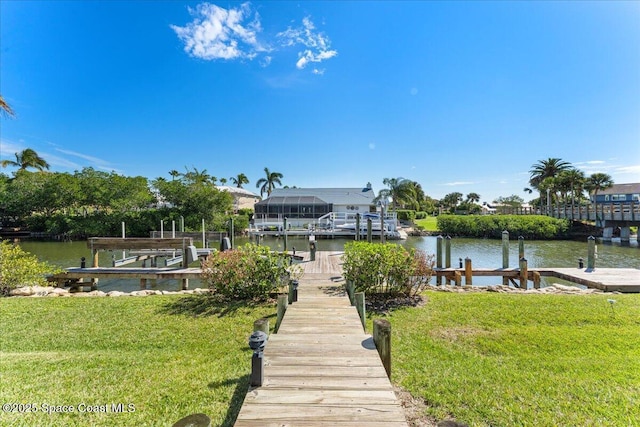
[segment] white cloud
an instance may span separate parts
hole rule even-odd
[[[268,51],[258,41],[257,36],[262,30],[259,13],[253,11],[249,3],[244,3],[237,8],[225,9],[209,3],[201,3],[194,9],[189,8],[189,12],[194,17],[193,21],[182,27],[174,25],[170,26],[185,45],[184,50],[190,55],[202,59],[208,60],[223,59],[227,60],[238,59],[252,59],[256,57],[258,52]]]
[[[376,146],[376,144],[374,143],[369,143],[368,146],[370,150],[375,150]]]
[[[449,186],[457,186],[470,185],[475,184],[475,182],[459,181],[455,182],[451,182],[442,184],[442,185]]]
[[[299,69],[303,69],[310,63],[318,63],[334,57],[338,54],[337,50],[331,49],[330,38],[323,33],[316,31],[315,26],[309,17],[304,17],[301,26],[294,28],[290,27],[286,30],[277,34],[277,36],[281,41],[282,47],[291,47],[299,45],[305,47],[302,51],[298,52],[298,60],[295,65]]]

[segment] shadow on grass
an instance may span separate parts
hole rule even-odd
[[[217,297],[208,295],[190,295],[166,304],[159,310],[161,314],[179,315],[183,315],[195,317],[201,317],[212,316],[223,317],[232,314],[241,309],[254,308],[264,304],[256,301],[231,301],[223,300]]]
[[[215,390],[221,387],[224,387],[236,384],[236,386],[229,405],[225,418],[220,427],[232,427],[235,423],[249,388],[249,375],[245,375],[238,378],[229,379],[222,381],[213,382],[207,385],[209,388]]]

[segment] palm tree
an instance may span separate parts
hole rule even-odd
[[[227,182],[227,179],[225,178],[220,178],[220,182],[222,186],[225,186]]]
[[[5,115],[10,117],[14,117],[16,115],[15,114],[10,105],[6,102],[2,96],[1,94],[0,97],[0,111]]]
[[[586,182],[585,187],[589,192],[593,194],[593,198],[594,210],[596,217],[596,223],[597,221],[597,193],[601,190],[606,189],[610,187],[614,184],[611,176],[605,173],[594,173],[588,177]]]
[[[244,173],[241,173],[236,176],[230,178],[234,185],[238,188],[243,188],[242,185],[247,183],[248,185],[249,181],[247,177]]]
[[[557,158],[549,158],[546,160],[539,160],[536,164],[532,165],[532,169],[530,171],[530,177],[529,184],[540,192],[540,203],[542,208],[542,195],[541,186],[543,186],[543,181],[548,178],[555,178],[561,171],[567,170],[571,167],[570,163]]]
[[[466,201],[469,203],[475,203],[479,202],[481,197],[478,193],[472,192],[473,193],[469,193],[466,197]]]
[[[256,188],[260,188],[260,192],[261,196],[266,192],[268,197],[276,186],[274,185],[282,185],[281,178],[283,178],[283,174],[278,172],[272,172],[265,166],[264,171],[266,176],[259,179],[256,183]]]
[[[195,184],[201,183],[201,184],[214,182],[215,178],[208,174],[206,168],[201,171],[194,167],[192,172],[186,167],[186,172],[182,174],[183,177],[187,182]]]
[[[374,200],[375,201],[379,201],[383,199],[390,198],[392,199],[392,207],[394,212],[398,206],[409,204],[415,204],[416,200],[415,187],[412,181],[402,178],[385,178],[382,182],[390,188],[386,189],[382,189]]]
[[[575,168],[571,168],[561,172],[558,176],[559,183],[562,190],[565,194],[570,191],[571,193],[571,199],[572,211],[575,204],[575,197],[576,193],[582,194],[583,189],[585,181],[585,176],[583,172]]]
[[[174,169],[174,170],[169,171],[169,175],[173,178],[171,179],[174,180],[179,176],[180,176],[180,172]]]
[[[20,171],[29,168],[33,168],[42,171],[45,169],[49,169],[50,165],[32,149],[28,148],[19,153],[15,153],[16,161],[4,160],[0,163],[2,167],[13,166],[18,167]]]

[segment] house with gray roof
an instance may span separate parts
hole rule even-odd
[[[375,194],[371,185],[361,188],[282,188],[274,189],[269,197],[255,204],[255,220],[265,222],[280,222],[286,217],[290,225],[300,226],[313,222],[330,213],[348,215],[362,214],[376,212]]]

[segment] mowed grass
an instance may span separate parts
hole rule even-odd
[[[424,307],[399,310],[390,315],[392,326],[393,381],[427,404],[425,416],[438,420],[452,418],[473,426],[640,426],[640,295],[541,295],[480,293],[462,294],[427,292],[428,303]],[[615,299],[613,310],[607,299]]]
[[[229,307],[210,305],[205,297],[153,296],[148,297],[92,298],[0,298],[0,320],[2,327],[0,342],[0,402],[33,405],[38,411],[34,413],[0,413],[0,425],[27,426],[149,426],[171,425],[191,413],[204,413],[210,417],[214,426],[232,426],[247,391],[251,352],[247,343],[256,319],[275,314],[274,305],[250,306],[241,304]],[[45,414],[46,405],[68,405],[74,407],[74,413]],[[87,407],[105,408],[107,412],[77,412]],[[127,411],[117,412],[119,403]]]
[[[414,221],[416,224],[420,226],[423,230],[428,231],[438,231],[437,222],[437,217],[431,216],[428,217],[423,219],[418,219]]]

